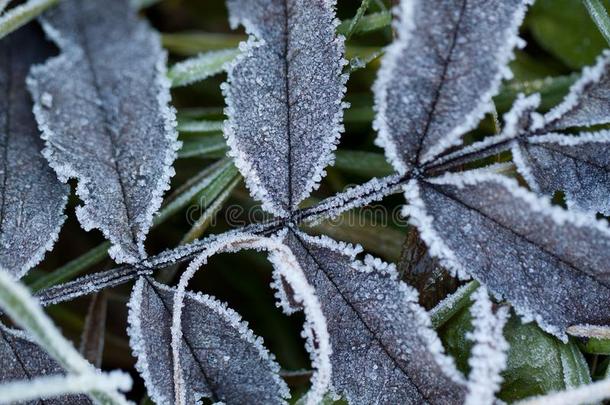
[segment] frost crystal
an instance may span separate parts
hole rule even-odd
[[[17,380],[29,380],[35,377],[58,375],[66,374],[61,366],[42,349],[28,338],[24,332],[14,331],[0,325],[0,383],[11,382]],[[43,404],[54,405],[60,405],[68,403],[89,404],[93,403],[87,396],[81,395],[69,395],[45,400]],[[39,401],[27,402],[36,405]]]
[[[343,38],[335,35],[337,23],[334,13],[334,1],[305,2],[301,0],[228,0],[228,4],[232,25],[243,24],[251,38],[240,46],[242,53],[228,69],[228,82],[222,87],[227,101],[227,114],[229,118],[225,126],[225,135],[233,157],[254,197],[263,202],[263,208],[277,215],[286,216],[298,206],[318,184],[324,174],[324,168],[333,161],[332,154],[342,129],[341,121],[344,105],[341,100],[345,92],[346,76],[341,72],[346,62],[343,58]]]
[[[359,250],[324,237],[315,238],[291,229],[284,239],[298,260],[310,285],[315,288],[326,320],[332,347],[332,384],[337,393],[343,394],[351,404],[388,403],[461,403],[466,393],[464,378],[455,368],[452,359],[444,355],[442,346],[430,325],[430,319],[425,311],[417,302],[417,291],[398,281],[394,268],[376,259],[369,257],[362,263],[355,261],[354,256]]]
[[[237,314],[222,303],[209,296],[188,292],[185,297],[182,313],[182,329],[181,362],[185,384],[187,403],[191,404],[202,397],[209,398],[215,402],[241,403],[282,404],[288,395],[287,387],[278,375],[279,367],[263,346],[260,338],[255,336]],[[161,405],[175,402],[171,341],[172,308],[175,290],[146,278],[141,278],[134,287],[129,305],[129,326],[130,344],[138,360],[137,367],[153,400]]]
[[[169,107],[169,83],[164,71],[166,55],[161,46],[159,36],[146,24],[138,19],[125,0],[95,1],[65,0],[46,14],[43,24],[47,33],[61,48],[62,54],[43,65],[33,69],[28,83],[35,102],[34,111],[47,145],[44,154],[62,181],[74,176],[79,182],[77,193],[85,204],[76,211],[84,229],[99,228],[113,244],[110,253],[118,262],[135,262],[145,256],[143,243],[152,222],[152,216],[160,206],[162,193],[167,189],[177,146],[174,113]]]
[[[430,247],[430,253],[439,258],[444,265],[462,276],[469,274],[487,286],[492,292],[509,300],[520,313],[536,320],[544,330],[566,340],[565,330],[569,325],[581,323],[604,324],[610,322],[610,314],[601,310],[598,303],[610,299],[610,281],[607,274],[607,265],[610,261],[610,231],[607,224],[579,213],[569,212],[557,207],[552,207],[549,202],[518,186],[516,181],[492,174],[478,171],[458,174],[447,174],[439,178],[418,182],[412,181],[406,188],[406,197],[410,201],[404,212],[411,216],[410,222],[417,226],[423,238]]]
[[[0,269],[20,277],[41,260],[45,252],[52,247],[65,218],[63,212],[69,190],[67,186],[60,183],[55,174],[49,167],[41,152],[43,146],[32,110],[32,103],[25,84],[26,74],[32,64],[42,62],[51,55],[50,45],[44,40],[44,35],[31,23],[0,42],[0,91],[3,95],[0,99],[0,145],[2,149],[0,153],[0,200]]]
[[[497,93],[501,79],[511,75],[506,66],[512,56],[512,50],[518,43],[517,31],[525,12],[525,5],[530,1],[516,0],[454,0],[447,2],[441,7],[435,2],[422,0],[403,0],[396,9],[398,18],[395,27],[399,38],[388,48],[374,88],[377,114],[374,125],[379,132],[378,144],[385,148],[388,159],[401,174],[409,171],[413,166],[429,161],[450,147],[459,144],[461,135],[473,128],[490,108],[491,97]]]

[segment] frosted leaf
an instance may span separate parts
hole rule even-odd
[[[34,111],[46,143],[45,156],[63,181],[71,177],[78,179],[77,193],[84,203],[76,212],[84,229],[99,228],[113,245],[109,252],[118,262],[134,262],[145,256],[143,243],[152,222],[152,217],[161,204],[161,195],[167,189],[177,146],[174,111],[169,107],[169,83],[165,73],[166,53],[162,50],[159,37],[147,24],[139,20],[125,0],[96,1],[65,0],[46,14],[43,24],[48,35],[60,46],[62,54],[43,65],[33,69],[28,83],[35,101]]]
[[[564,191],[568,207],[574,207],[581,210],[595,212],[599,212],[610,216],[610,131],[603,130],[598,132],[588,133],[583,133],[577,136],[554,134],[549,134],[529,137],[518,145],[520,159],[514,159],[520,173],[529,173],[525,177],[532,187],[544,194],[551,195],[560,190]]]
[[[0,268],[18,277],[22,276],[32,267],[40,262],[46,251],[51,249],[57,238],[59,230],[65,219],[63,212],[67,199],[69,188],[58,181],[56,175],[49,167],[41,152],[43,146],[32,110],[32,102],[26,88],[25,81],[27,72],[32,64],[42,62],[51,55],[51,46],[44,40],[44,36],[35,25],[31,24],[0,41],[0,91],[3,95],[0,100]]]
[[[330,357],[330,343],[326,326],[326,321],[313,288],[309,285],[297,260],[289,249],[279,241],[283,237],[266,238],[243,232],[232,232],[220,236],[214,241],[191,262],[188,267],[182,274],[174,293],[172,327],[172,353],[174,372],[174,384],[176,393],[176,403],[183,404],[186,396],[181,357],[183,332],[182,323],[182,310],[188,283],[198,269],[213,255],[221,252],[236,251],[243,249],[269,250],[269,259],[274,265],[275,272],[289,285],[294,293],[294,302],[305,311],[306,320],[302,334],[306,341],[306,347],[310,352],[312,360],[312,366],[316,369],[311,378],[311,387],[307,394],[299,402],[308,405],[318,404],[323,398],[328,389],[331,374]],[[286,229],[279,233],[285,233]]]
[[[237,314],[224,304],[209,296],[187,292],[182,310],[183,340],[181,347],[182,376],[186,382],[187,403],[191,404],[202,397],[207,397],[215,402],[234,403],[260,403],[268,404],[283,403],[288,393],[286,386],[279,377],[279,367],[263,346],[260,338],[255,336]],[[149,393],[155,402],[161,404],[174,404],[174,385],[171,340],[172,311],[175,289],[145,278],[140,278],[133,290],[129,305],[129,325],[130,344],[138,360],[136,366],[143,378]]]
[[[405,195],[409,203],[404,212],[419,230],[422,238],[429,246],[430,254],[441,259],[442,264],[462,277],[470,275],[484,284],[495,294],[509,300],[519,313],[530,319],[535,319],[542,328],[564,340],[566,326],[583,323],[604,324],[610,322],[610,314],[600,309],[599,303],[610,299],[610,283],[606,267],[610,260],[610,231],[607,224],[585,215],[551,206],[549,202],[522,188],[514,180],[482,171],[447,175],[425,181],[412,180],[405,188]]]
[[[28,338],[23,332],[10,330],[0,324],[0,384],[20,380],[29,380],[36,377],[56,375],[61,375],[65,373],[61,366],[42,349]],[[54,405],[60,405],[68,403],[89,404],[93,403],[87,396],[81,395],[70,395],[45,400],[43,404]],[[26,404],[37,404],[42,403],[39,401],[30,401]]]
[[[572,85],[568,94],[560,104],[543,116],[543,120],[540,124],[545,130],[550,131],[578,126],[588,126],[606,123],[610,122],[610,116],[608,112],[610,108],[610,50],[605,50],[594,66],[584,68],[580,79]]]
[[[508,307],[501,307],[494,314],[491,301],[485,288],[481,286],[471,297],[474,302],[470,310],[473,318],[474,331],[467,333],[466,338],[474,342],[468,363],[471,368],[468,380],[469,393],[465,401],[466,405],[489,404],[494,403],[495,393],[499,391],[502,380],[500,373],[506,368],[507,354],[509,345],[503,335],[503,329],[508,317]]]
[[[435,161],[435,166],[449,161],[454,167],[460,164],[471,162],[473,154],[479,159],[495,155],[506,149],[506,143],[519,137],[529,130],[537,116],[535,112],[541,101],[540,94],[536,93],[526,97],[522,94],[519,94],[510,111],[504,115],[504,127],[500,134],[486,137],[482,140],[461,148],[440,158]]]
[[[520,42],[516,32],[525,14],[525,5],[531,1],[517,0],[452,0],[444,3],[441,8],[437,2],[421,0],[403,0],[396,9],[397,19],[395,26],[398,37],[387,50],[374,89],[377,115],[374,124],[379,133],[377,143],[385,149],[386,155],[397,171],[403,174],[414,166],[431,160],[445,150],[460,143],[460,136],[476,126],[491,106],[491,99],[497,92],[502,79],[511,76],[506,64],[512,59],[513,48]]]
[[[431,327],[430,320],[426,312],[417,302],[417,291],[398,281],[394,267],[368,256],[364,263],[353,260],[359,250],[336,242],[326,237],[315,238],[291,229],[284,240],[298,260],[309,282],[315,289],[325,317],[332,347],[331,361],[332,367],[332,384],[337,393],[344,395],[350,404],[389,403],[462,403],[466,393],[464,379],[455,368],[452,359],[444,355],[442,345]]]
[[[337,23],[334,12],[335,2],[331,0],[310,2],[301,0],[227,0],[232,26],[242,23],[251,36],[247,43],[242,43],[240,47],[242,53],[228,69],[228,82],[222,86],[227,101],[225,135],[232,155],[254,197],[261,201],[264,209],[276,215],[285,216],[296,208],[318,184],[325,173],[324,168],[334,160],[332,154],[343,128],[341,121],[344,105],[341,100],[344,94],[347,77],[342,71],[346,62],[343,58],[343,38],[335,35]]]

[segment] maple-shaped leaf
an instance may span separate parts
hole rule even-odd
[[[51,249],[65,218],[63,214],[69,188],[59,182],[55,174],[49,167],[41,152],[43,145],[32,110],[32,102],[26,87],[26,76],[31,64],[40,63],[52,55],[52,46],[46,42],[42,33],[34,24],[30,24],[0,41],[0,93],[0,139],[0,269],[20,277],[41,260],[47,250]]]
[[[183,390],[187,403],[191,404],[203,397],[229,404],[240,403],[283,404],[289,395],[286,385],[279,377],[279,367],[264,347],[260,338],[256,337],[236,313],[224,304],[209,296],[187,292],[183,304],[181,321],[182,325],[182,343],[180,351],[180,362],[183,385],[178,384],[178,389]],[[172,339],[172,317],[175,289],[141,277],[134,287],[129,305],[129,325],[130,344],[138,360],[136,366],[144,380],[149,393],[153,400],[160,404],[174,404],[178,379],[174,378],[171,343]]]
[[[20,380],[30,380],[37,377],[57,375],[62,375],[66,373],[59,364],[35,343],[31,341],[25,333],[9,329],[0,324],[0,384]],[[28,405],[40,404],[49,405],[76,404],[94,404],[86,395],[66,395],[43,400],[27,401]]]
[[[441,3],[422,0],[403,0],[396,8],[397,19],[395,23],[397,38],[387,49],[374,89],[377,114],[374,124],[379,133],[377,143],[384,148],[388,159],[399,173],[405,173],[417,166],[432,159],[447,149],[460,143],[462,135],[476,126],[485,113],[492,107],[491,99],[497,92],[502,79],[510,76],[507,64],[512,57],[513,48],[519,43],[517,31],[524,16],[527,0],[452,0]]]
[[[251,38],[240,47],[242,53],[228,69],[228,82],[222,86],[227,101],[225,135],[232,155],[254,197],[261,201],[265,210],[280,216],[286,216],[298,206],[318,184],[324,174],[324,169],[332,160],[332,153],[342,128],[341,121],[344,105],[341,100],[345,92],[346,76],[341,72],[346,63],[343,57],[343,39],[335,34],[337,23],[334,11],[335,1],[245,0],[227,0],[232,26],[243,24]]]
[[[430,320],[426,312],[417,302],[417,291],[398,281],[394,267],[368,256],[364,263],[357,261],[354,256],[359,250],[324,237],[312,237],[293,229],[286,231],[283,241],[294,253],[310,285],[315,288],[326,321],[331,344],[332,384],[337,393],[344,395],[351,404],[390,403],[462,403],[466,395],[466,380],[456,369],[452,359],[444,355],[440,341],[431,327]]]
[[[145,256],[143,243],[152,222],[153,215],[160,206],[162,193],[167,189],[177,146],[174,113],[169,107],[169,83],[165,71],[166,53],[162,50],[159,37],[145,22],[139,20],[126,0],[95,1],[65,0],[45,14],[43,24],[46,32],[61,48],[61,55],[32,70],[29,85],[35,104],[34,111],[46,143],[45,156],[62,181],[74,176],[78,181],[77,193],[84,203],[76,212],[85,230],[99,228],[113,245],[109,252],[118,262],[135,262]]]
[[[491,173],[483,168],[474,171],[421,180],[411,180],[405,188],[405,197],[409,203],[404,212],[419,230],[422,238],[427,244],[431,255],[440,258],[442,264],[462,277],[471,276],[485,284],[493,293],[510,301],[517,311],[527,318],[536,320],[543,329],[565,340],[565,330],[569,325],[585,323],[606,325],[610,320],[610,313],[600,308],[599,303],[610,299],[610,284],[607,268],[610,258],[610,231],[607,224],[583,214],[552,206],[548,201],[521,187],[514,180]]]

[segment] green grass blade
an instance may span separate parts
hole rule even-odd
[[[353,19],[349,20],[347,23],[347,29],[343,32],[338,31],[345,36],[346,40],[348,40],[354,32],[356,28],[361,20],[364,14],[367,10],[371,0],[361,0],[361,3]],[[341,26],[337,27],[341,29]]]
[[[223,71],[227,63],[231,62],[239,54],[239,50],[235,49],[224,49],[226,50],[213,51],[207,52],[178,63],[171,67],[168,72],[168,76],[171,82],[173,87],[185,86],[200,81],[217,74]]]
[[[4,37],[34,19],[47,9],[55,4],[60,0],[30,0],[25,3],[11,9],[0,17],[0,39]]]
[[[352,19],[343,21],[337,28],[337,32],[346,36],[347,39],[356,34],[362,34],[382,29],[390,26],[392,21],[392,16],[390,12],[386,11],[369,14],[365,16],[362,16],[356,21],[358,14]]]
[[[183,141],[183,145],[178,154],[178,158],[190,158],[194,157],[207,158],[216,158],[225,156],[227,148],[225,140],[221,134],[215,135],[205,136],[195,140]]]
[[[107,251],[111,246],[109,242],[104,242],[73,260],[67,263],[61,267],[49,273],[47,273],[36,280],[29,286],[32,291],[36,292],[54,285],[71,280],[76,276],[80,274],[86,269],[100,262],[108,257]]]
[[[211,203],[206,204],[206,208],[201,215],[182,239],[181,244],[185,244],[193,241],[202,236],[209,226],[213,218],[222,207],[230,195],[234,188],[238,185],[241,180],[239,173],[235,170],[234,172],[228,172],[207,190],[202,195],[202,201],[211,201]]]
[[[216,120],[205,120],[183,119],[178,118],[177,130],[182,133],[186,132],[188,133],[197,132],[217,132],[223,130],[223,122]]]
[[[453,294],[449,296],[442,301],[430,311],[430,315],[433,327],[437,329],[444,324],[463,308],[471,304],[470,295],[481,285],[476,281],[472,281],[462,286]]]
[[[201,32],[188,32],[180,33],[162,34],[162,43],[164,47],[174,54],[186,56],[194,56],[207,51],[220,50],[237,47],[239,43],[246,40],[246,36],[235,34],[225,34]]]
[[[610,45],[610,18],[603,4],[598,0],[583,0],[584,4],[588,11],[591,18],[597,26],[600,32],[608,43]]]
[[[197,201],[201,209],[201,213],[188,232],[183,237],[180,244],[185,244],[193,241],[201,236],[211,224],[214,217],[224,204],[229,197],[234,188],[238,185],[241,180],[241,176],[235,167],[232,165],[222,172],[205,188],[192,200]],[[179,267],[178,265],[174,265],[159,274],[157,278],[160,282],[168,283],[172,281]]]
[[[378,153],[361,151],[347,150],[342,150],[340,149],[336,151],[335,162],[335,168],[336,168],[347,173],[359,175],[365,177],[381,177],[389,175],[394,172],[391,165],[386,160],[382,153]]]

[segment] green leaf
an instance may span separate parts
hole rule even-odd
[[[0,39],[24,25],[37,17],[50,7],[56,4],[60,0],[29,0],[29,1],[11,9],[0,17]]]
[[[591,17],[597,26],[600,32],[604,37],[610,45],[610,17],[609,17],[606,9],[600,1],[601,0],[584,0],[585,6]]]
[[[543,331],[533,323],[522,323],[518,317],[513,314],[504,329],[504,335],[510,345],[506,369],[502,374],[504,381],[497,397],[504,401],[511,402],[531,396],[544,394],[553,391],[557,391],[587,383],[591,381],[586,361],[573,342],[563,343]],[[445,325],[439,329],[439,333],[446,349],[456,360],[457,367],[466,374],[469,372],[468,360],[472,343],[466,339],[466,333],[472,329],[469,307],[465,307]]]
[[[595,59],[607,45],[602,35],[591,21],[590,17],[584,5],[578,0],[537,0],[531,9],[528,18],[528,26],[535,40],[547,51],[556,57],[569,67],[573,69],[578,69],[594,63]],[[608,7],[610,0],[603,0],[603,6]]]
[[[173,87],[185,86],[200,81],[217,74],[223,71],[227,63],[231,62],[239,54],[239,50],[235,49],[224,49],[226,50],[213,51],[207,52],[178,63],[169,69],[168,75]]]

